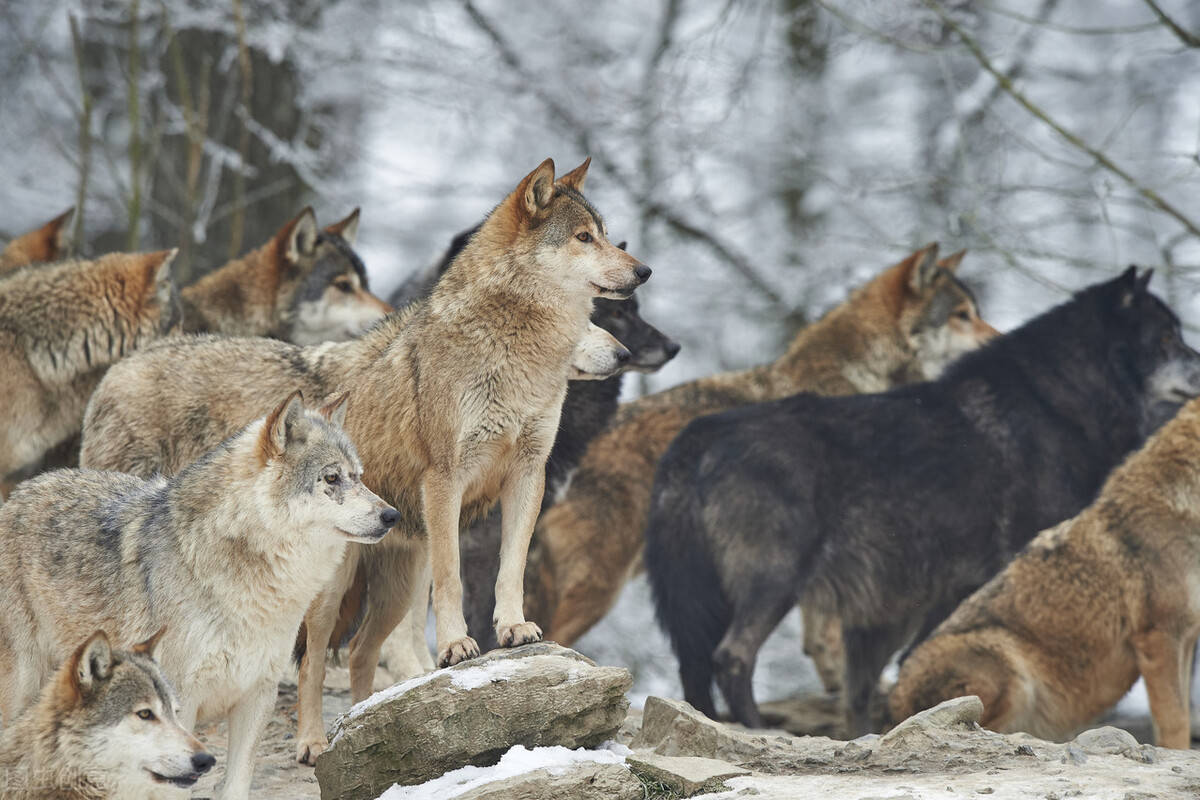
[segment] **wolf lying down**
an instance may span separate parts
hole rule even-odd
[[[0,604],[9,611],[0,622],[0,709],[6,726],[32,704],[53,672],[91,632],[102,628],[120,642],[137,641],[166,626],[155,653],[182,698],[179,723],[190,731],[196,722],[228,717],[230,729],[228,763],[222,797],[245,798],[249,792],[255,745],[272,709],[298,627],[311,600],[334,575],[350,542],[375,543],[395,525],[400,515],[361,483],[362,464],[341,426],[347,409],[345,395],[317,413],[306,410],[295,392],[272,411],[222,443],[171,479],[141,479],[127,474],[87,470],[58,470],[22,483],[0,510]]]

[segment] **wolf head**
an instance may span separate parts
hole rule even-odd
[[[607,331],[590,322],[584,334],[576,344],[569,367],[568,377],[572,380],[602,380],[618,373],[630,361],[631,353],[627,348]]]
[[[365,267],[353,247],[358,227],[359,209],[355,209],[349,216],[314,235],[315,222],[308,209],[293,233],[295,240],[293,262],[302,275],[286,317],[284,338],[296,344],[307,345],[328,341],[344,341],[359,335],[392,310],[391,306],[370,292]]]
[[[515,190],[489,216],[481,230],[489,238],[523,257],[520,261],[530,263],[538,279],[550,281],[570,295],[624,299],[651,276],[651,269],[612,244],[607,237],[607,229],[601,216],[582,194],[590,159],[556,181],[553,160],[547,159],[521,181]]]
[[[935,242],[919,250],[889,270],[893,294],[898,300],[900,329],[913,355],[913,365],[921,378],[935,379],[948,364],[962,354],[976,349],[999,334],[994,328],[980,318],[974,294],[954,275],[966,251],[961,251],[938,261],[938,246]]]
[[[104,631],[97,631],[66,660],[43,694],[44,710],[55,723],[60,753],[73,764],[79,763],[83,774],[109,788],[112,797],[146,797],[162,786],[191,787],[216,761],[177,720],[178,699],[154,657],[155,648],[164,631],[160,632],[127,651],[113,650]]]
[[[63,258],[68,248],[69,238],[69,227],[74,211],[74,206],[40,227],[10,241],[0,254],[0,274],[26,264],[56,261]]]
[[[1077,298],[1092,298],[1104,310],[1104,328],[1110,336],[1110,360],[1114,368],[1134,379],[1142,389],[1147,408],[1148,427],[1152,429],[1173,415],[1181,403],[1200,394],[1200,355],[1183,341],[1179,319],[1164,302],[1147,290],[1154,270],[1147,270],[1139,275],[1135,266],[1130,266],[1122,275],[1110,281],[1085,289]]]
[[[595,299],[591,321],[610,333],[630,351],[631,357],[625,366],[627,370],[649,373],[655,372],[677,355],[681,348],[680,344],[664,334],[641,317],[636,296],[630,296],[627,300],[619,301],[603,298]],[[626,251],[626,242],[622,241],[617,246],[621,251]]]
[[[349,397],[345,393],[316,413],[305,409],[300,393],[296,390],[264,419],[257,444],[260,463],[269,474],[269,484],[276,496],[272,499],[285,509],[299,529],[324,532],[350,540],[368,543],[378,542],[398,520],[399,513],[364,486],[361,479],[362,465],[352,444],[343,429]]]

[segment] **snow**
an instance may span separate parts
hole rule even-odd
[[[383,793],[377,800],[449,800],[486,784],[542,769],[548,769],[552,775],[561,775],[571,767],[581,764],[622,764],[630,751],[621,744],[607,743],[597,750],[570,749],[560,746],[527,748],[521,745],[512,746],[495,766],[487,767],[468,766],[447,773],[431,781],[415,786],[395,785]]]

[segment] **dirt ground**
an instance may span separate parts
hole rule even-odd
[[[738,787],[756,789],[764,796],[825,796],[831,799],[842,791],[870,798],[916,798],[924,796],[922,789],[937,787],[944,797],[954,797],[959,789],[968,797],[992,787],[997,797],[1036,798],[1080,796],[1076,784],[1087,786],[1086,768],[1073,769],[1074,775],[1053,774],[1055,770],[1030,758],[1028,766],[996,765],[983,758],[975,765],[959,764],[954,781],[945,783],[949,775],[845,776],[796,776],[793,782],[781,777],[745,779]],[[252,796],[257,800],[316,800],[321,795],[312,768],[295,762],[296,685],[293,679],[282,684],[274,715],[260,743]],[[793,733],[841,737],[838,704],[836,697],[812,695],[762,704],[767,721]],[[351,707],[348,670],[330,662],[324,695],[324,716],[327,727],[336,716]],[[193,798],[211,798],[225,763],[226,728],[223,724],[201,728],[198,734],[218,760],[218,767],[194,790]],[[1148,717],[1108,717],[1102,722],[1129,730],[1141,743],[1153,740]],[[1145,787],[1130,783],[1129,796],[1135,800],[1158,797]],[[640,722],[640,712],[633,711],[620,738],[629,739]],[[375,689],[387,688],[393,681],[385,669],[377,670]],[[1200,798],[1200,756],[1196,758],[1197,794]],[[1095,758],[1093,768],[1102,767]]]

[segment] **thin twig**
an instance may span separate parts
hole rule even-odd
[[[1153,11],[1163,25],[1167,27],[1177,38],[1187,46],[1193,48],[1200,47],[1200,38],[1186,30],[1179,25],[1161,9],[1155,0],[1144,0],[1145,4]]]
[[[79,117],[79,145],[80,149],[79,170],[79,181],[77,189],[70,250],[72,254],[80,254],[83,250],[84,222],[88,187],[91,167],[91,133],[90,129],[93,110],[93,98],[86,84],[83,54],[83,43],[77,19],[74,14],[69,14],[69,20],[73,50],[81,93],[81,109]]]
[[[246,26],[242,0],[233,0],[233,8],[236,25],[238,54],[241,89],[241,102],[244,115],[238,146],[239,164],[234,174],[234,197],[235,211],[231,223],[231,234],[229,252],[229,259],[236,258],[241,252],[243,242],[245,225],[245,180],[250,138],[250,129],[247,123],[251,116],[251,100],[252,84],[251,61],[246,38]]]
[[[139,0],[131,0],[130,13],[128,96],[128,107],[130,123],[130,140],[129,144],[131,191],[129,206],[128,250],[136,250],[139,245],[139,225],[141,210],[141,160],[139,68],[140,53],[139,42]]]

